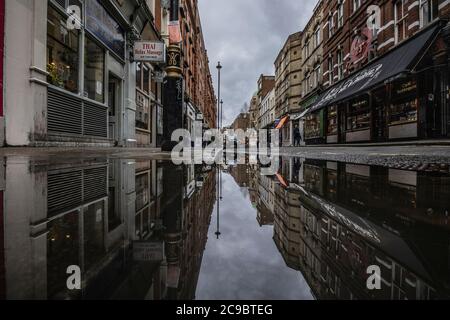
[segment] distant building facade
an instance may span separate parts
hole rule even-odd
[[[299,105],[302,93],[301,73],[302,63],[302,32],[298,32],[289,36],[275,61],[275,77],[276,117],[280,120],[278,127],[281,131],[281,137],[283,146],[290,146],[293,141],[293,124],[290,120],[290,114],[299,112],[300,107]]]

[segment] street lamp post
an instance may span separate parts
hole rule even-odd
[[[217,173],[217,224],[217,230],[215,234],[217,238],[218,239],[219,239],[221,234],[220,229],[220,212],[221,190],[221,171],[219,165],[217,168],[218,172]],[[218,72],[218,89],[217,110],[217,127],[220,131],[221,127],[221,115],[220,111],[221,103],[221,71],[222,67],[220,61],[219,61],[216,68],[217,68]]]
[[[216,67],[218,71],[218,96],[217,103],[218,101],[217,108],[217,123],[218,129],[220,126],[220,111],[221,93],[221,69],[223,68],[219,60],[217,67]]]

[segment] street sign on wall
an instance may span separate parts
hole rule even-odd
[[[138,62],[164,63],[166,62],[166,47],[164,42],[154,41],[137,41],[134,45],[134,60]]]

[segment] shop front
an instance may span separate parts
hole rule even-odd
[[[47,29],[47,60],[48,104],[47,127],[50,140],[64,141],[65,139],[83,141],[101,140],[119,142],[119,130],[115,127],[110,127],[110,124],[120,125],[118,116],[124,103],[123,84],[125,77],[126,52],[125,43],[126,36],[123,28],[99,1],[86,1],[84,6],[80,7],[82,23],[78,29],[69,29],[64,22],[68,19],[65,9],[60,4],[49,1],[48,6]]]
[[[436,79],[435,70],[429,66],[433,66],[430,49],[438,36],[439,25],[434,25],[410,39],[385,55],[373,61],[364,68],[343,80],[320,95],[317,102],[308,109],[305,116],[305,140],[310,144],[328,143],[329,144],[386,141],[403,139],[427,138],[441,136],[445,130],[438,127],[444,122],[443,115],[442,99],[438,100],[440,84]]]

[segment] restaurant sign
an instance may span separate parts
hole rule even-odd
[[[164,63],[166,62],[166,47],[164,42],[156,41],[136,41],[134,45],[134,60],[138,62]]]

